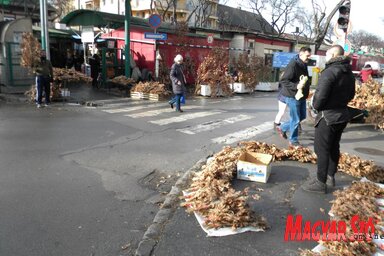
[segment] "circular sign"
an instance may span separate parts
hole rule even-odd
[[[207,39],[208,44],[212,44],[214,40],[214,39],[213,35],[209,35],[208,34]]]
[[[149,18],[149,25],[153,28],[155,29],[159,27],[160,26],[162,21],[161,20],[161,16],[157,14],[152,14]]]
[[[336,40],[335,44],[338,45],[342,46],[344,50],[344,55],[346,55],[346,56],[350,54],[351,50],[351,43],[347,38],[345,41],[341,39],[337,39],[339,40]]]

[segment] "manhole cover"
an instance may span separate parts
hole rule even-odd
[[[355,148],[354,150],[358,152],[370,155],[384,155],[384,151],[372,148],[358,147],[360,148]]]

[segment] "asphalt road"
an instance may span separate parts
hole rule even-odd
[[[242,140],[264,140],[272,138],[282,146],[287,146],[272,133],[272,122],[277,111],[276,93],[258,92],[252,95],[213,99],[200,98],[188,99],[184,113],[175,113],[167,103],[157,103],[118,98],[93,101],[97,107],[86,107],[78,104],[56,103],[49,108],[37,109],[31,103],[0,104],[0,255],[14,256],[77,255],[93,256],[122,255],[133,255],[138,245],[157,212],[164,197],[178,178],[198,161],[220,150],[226,145],[233,145]],[[356,146],[367,138],[382,138],[376,131],[370,130],[359,138],[352,137]],[[166,239],[157,255],[168,255],[173,245],[165,245]],[[303,136],[302,144],[311,146],[313,137],[310,133]]]

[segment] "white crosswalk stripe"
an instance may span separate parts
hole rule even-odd
[[[175,112],[175,110],[168,107],[162,109],[154,110],[143,112],[131,114],[124,115],[133,118],[151,117],[154,116],[161,115],[159,114],[166,113]],[[201,108],[200,106],[186,106],[182,109],[188,110],[192,109]]]
[[[229,134],[221,137],[215,138],[211,140],[213,143],[224,144],[230,144],[244,140],[249,139],[253,137],[269,130],[271,130],[271,128],[273,124],[273,122],[266,122],[262,124],[257,126],[250,127],[244,130]]]
[[[133,111],[145,109],[159,107],[159,106],[163,107],[167,106],[166,104],[162,103],[157,103],[155,104],[146,105],[140,106],[135,106],[122,108],[112,109],[102,109],[103,112],[112,113],[118,113],[131,112]]]
[[[151,123],[159,125],[167,125],[167,124],[183,122],[189,120],[198,118],[203,117],[219,114],[224,112],[226,111],[202,111],[204,112],[200,112],[188,114],[182,114],[179,116],[157,120],[151,121],[149,122]]]
[[[241,115],[222,120],[216,120],[208,122],[191,127],[181,129],[177,129],[177,131],[187,134],[193,135],[194,134],[211,130],[227,125],[233,124],[253,118],[252,116],[246,115],[241,114]]]
[[[99,107],[100,108],[104,109],[105,108],[113,108],[126,106],[137,105],[152,105],[157,103],[149,103],[141,101],[129,101],[125,102],[111,103],[105,104]],[[163,105],[165,105],[164,103]]]
[[[223,110],[208,110],[205,106],[190,104],[194,101],[191,100],[189,105],[183,106],[185,113],[173,113],[176,111],[170,108],[167,102],[132,101],[125,101],[119,100],[113,101],[99,102],[105,105],[97,107],[99,110],[106,113],[115,114],[136,119],[138,118],[153,117],[145,120],[145,122],[161,126],[177,123],[182,123],[191,120],[191,125],[184,128],[177,129],[178,132],[189,135],[194,135],[209,131],[219,131],[222,127],[233,125],[237,131],[223,136],[214,138],[210,137],[211,143],[222,144],[232,144],[243,140],[247,140],[272,129],[274,122],[266,122],[259,125],[250,127],[243,129],[241,123],[247,120],[253,119],[254,115],[243,114],[231,115],[224,119],[218,118],[211,118],[203,119],[206,117],[222,114],[228,112]],[[210,101],[209,104],[228,102],[242,99],[240,98],[226,99],[215,101]],[[205,121],[192,121],[201,118]],[[195,110],[190,113],[187,110]],[[163,114],[163,118],[159,117]]]

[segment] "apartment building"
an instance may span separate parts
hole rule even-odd
[[[176,0],[176,9],[173,5],[169,4],[167,0],[158,0],[154,1],[148,0],[132,0],[131,2],[132,16],[142,18],[147,18],[154,13],[161,15],[164,22],[172,23],[175,15],[178,22],[179,21],[188,21],[189,26],[195,27],[199,27],[216,29],[218,25],[217,8],[219,0]],[[74,0],[74,7],[77,9],[87,9],[123,15],[125,14],[125,0]]]

